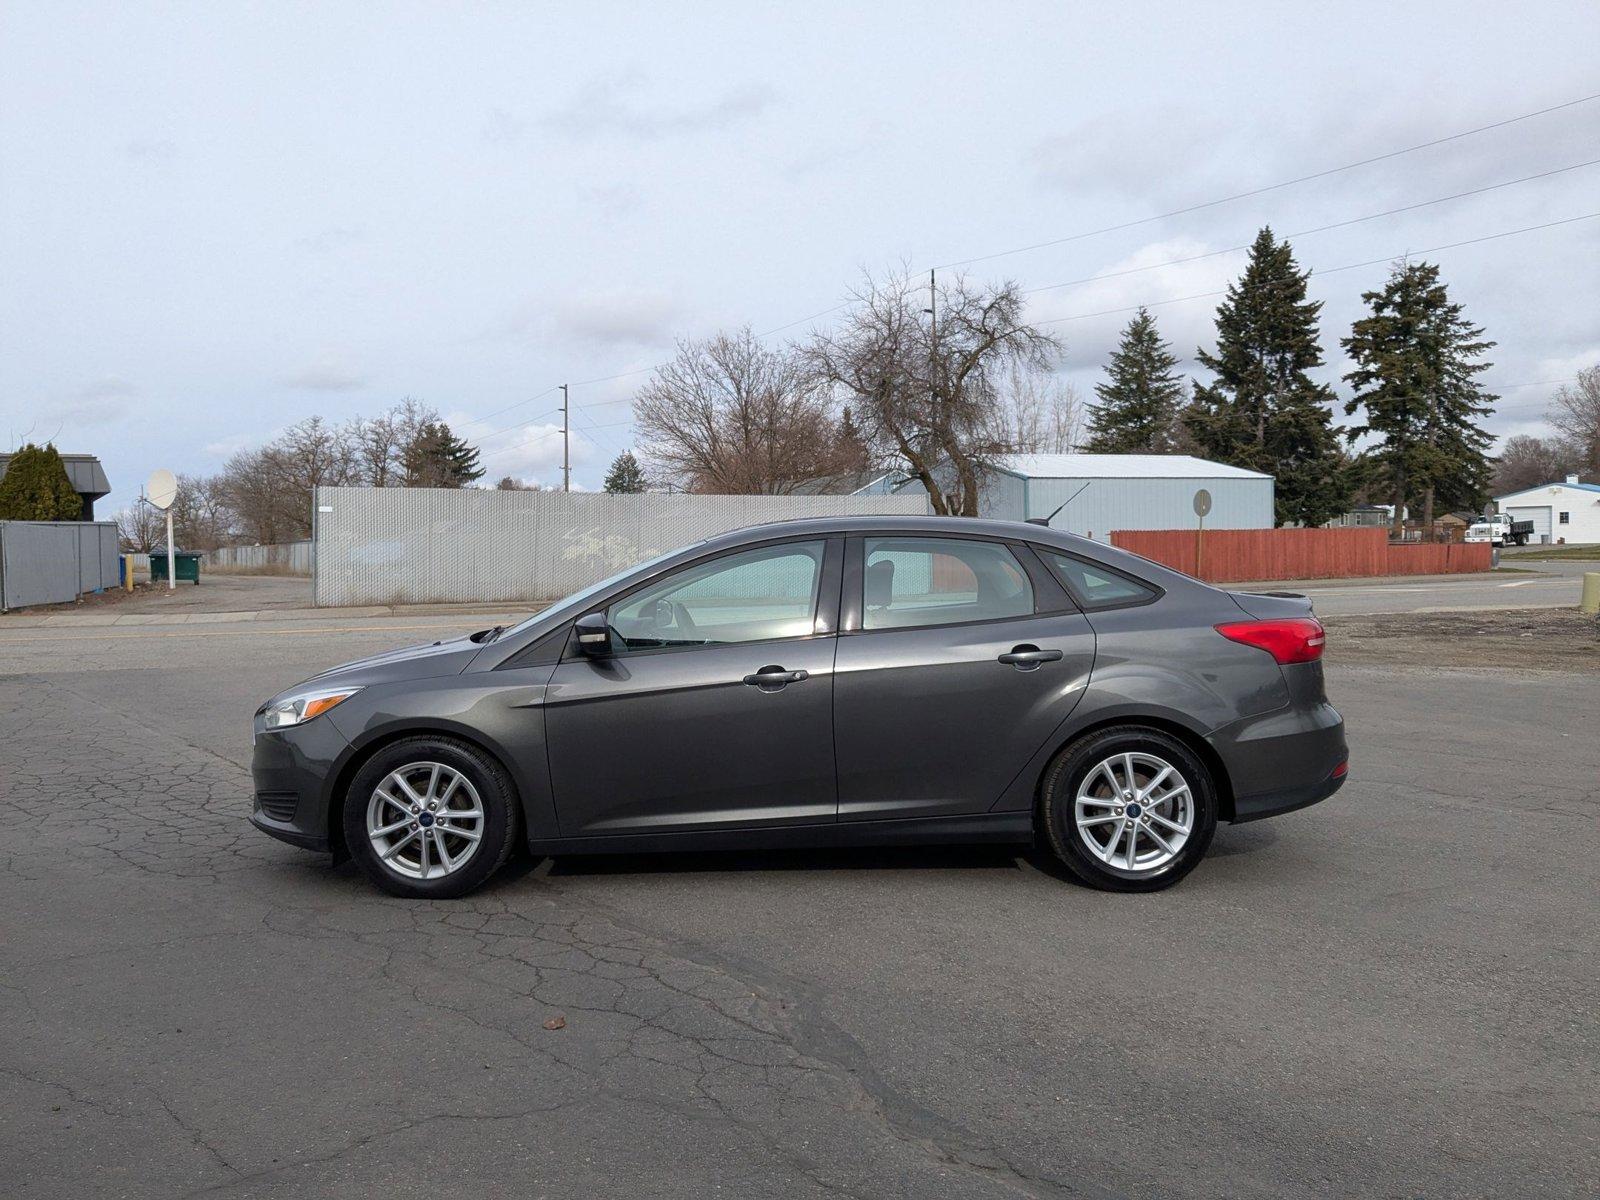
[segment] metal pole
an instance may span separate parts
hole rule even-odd
[[[1203,515],[1197,515],[1196,562],[1196,578],[1203,579],[1202,567],[1203,559],[1203,525],[1204,519]]]
[[[166,536],[167,566],[169,590],[175,590],[175,563],[173,514],[170,506],[165,510],[166,524]]]
[[[564,384],[560,386],[563,394],[563,492],[570,492],[570,414],[568,385]]]

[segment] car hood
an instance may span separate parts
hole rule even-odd
[[[365,686],[461,673],[482,648],[482,644],[472,640],[472,634],[389,651],[345,663],[308,678],[299,688],[308,684],[340,686],[345,684]]]

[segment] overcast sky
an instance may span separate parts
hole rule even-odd
[[[1167,212],[1600,93],[1600,6],[1594,3],[1156,4],[695,4],[71,3],[0,2],[0,443],[31,437],[103,458],[120,507],[156,466],[201,473],[312,413],[338,420],[417,396],[480,443],[489,477],[559,478],[558,384],[618,374],[658,362],[676,339],[747,323],[762,332],[835,305],[863,267],[924,269]],[[1040,287],[1240,246],[1264,223],[1289,234],[1600,159],[1600,102],[1589,102],[1393,159],[1184,215],[969,265],[974,276]],[[1489,381],[1505,389],[1494,433],[1539,432],[1553,384],[1600,360],[1600,219],[1430,253],[1456,297],[1499,344]],[[1600,211],[1600,166],[1591,166],[1291,240],[1301,264],[1320,271]],[[1127,314],[1087,315],[1147,302],[1185,360],[1209,337],[1215,299],[1179,300],[1225,287],[1240,253],[1037,293],[1032,314],[1067,340],[1063,373],[1087,395]],[[643,375],[573,387],[575,482],[592,488],[632,435],[627,401]],[[1330,383],[1343,371],[1336,342],[1387,268],[1381,263],[1316,277]]]

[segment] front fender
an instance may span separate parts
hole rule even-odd
[[[409,681],[403,684],[368,688],[329,713],[351,745],[327,777],[329,813],[338,809],[338,792],[357,764],[379,746],[410,735],[449,735],[476,745],[496,758],[510,775],[523,811],[528,837],[552,837],[558,834],[549,778],[543,703],[552,667],[541,667]]]

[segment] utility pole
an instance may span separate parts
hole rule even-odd
[[[562,383],[563,403],[562,407],[563,415],[563,492],[570,492],[570,413],[568,385]]]

